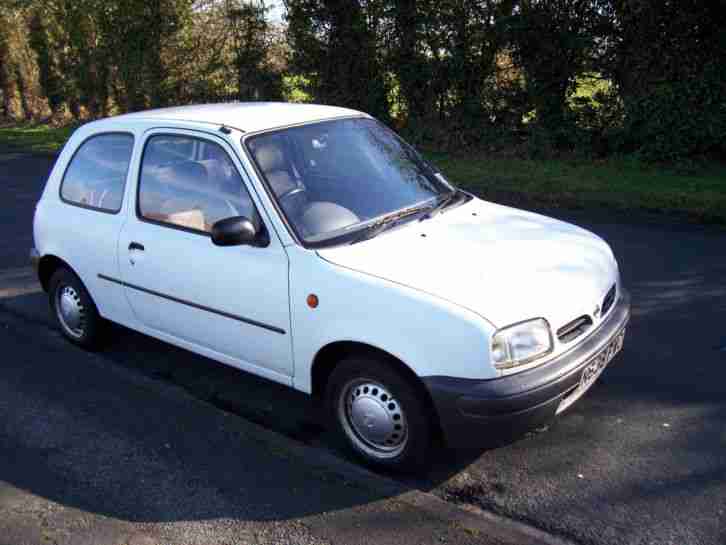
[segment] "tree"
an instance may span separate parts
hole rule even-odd
[[[698,0],[641,0],[630,2],[615,0],[613,4],[615,11],[612,54],[605,68],[617,84],[624,101],[626,114],[625,135],[625,151],[638,151],[648,158],[662,160],[674,160],[696,155],[726,152],[726,51],[726,33],[722,30],[726,19],[726,4],[720,1]]]
[[[16,119],[35,119],[47,115],[47,102],[43,94],[38,75],[38,68],[33,51],[29,42],[26,30],[29,18],[29,11],[26,2],[4,0],[0,2],[0,91],[2,91],[2,105],[5,116]]]
[[[233,63],[236,70],[238,91],[238,99],[243,100],[272,100],[280,98],[281,88],[281,78],[279,73],[275,71],[270,62],[270,52],[273,36],[272,30],[267,20],[267,9],[262,0],[258,3],[248,3],[237,0],[226,0],[226,16],[228,20],[232,39]]]
[[[518,3],[512,16],[505,21],[505,30],[512,48],[514,61],[523,69],[530,102],[536,111],[537,121],[541,127],[554,135],[568,130],[567,98],[572,92],[577,76],[585,71],[598,43],[598,33],[603,27],[603,14],[598,3],[591,0],[523,0]]]
[[[345,106],[366,111],[384,119],[389,118],[389,87],[386,77],[381,48],[382,1],[370,0],[364,3],[356,0],[288,0],[285,2],[288,12],[288,37],[292,51],[291,67],[295,72],[305,74],[309,78],[312,95],[324,103]]]
[[[64,117],[66,100],[64,75],[59,71],[59,61],[57,57],[57,50],[52,42],[52,35],[49,27],[51,23],[42,4],[31,6],[30,18],[28,23],[29,33],[29,43],[35,53],[38,66],[39,80],[43,94],[47,97],[52,116],[56,119],[60,120]]]
[[[169,102],[170,75],[168,69],[167,52],[175,47],[180,30],[189,19],[192,7],[191,0],[115,0],[108,2],[104,2],[102,22],[103,33],[106,38],[109,56],[116,71],[116,81],[114,87],[116,102],[126,111],[134,111],[146,108],[163,106]]]

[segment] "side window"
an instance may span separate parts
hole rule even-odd
[[[114,213],[120,210],[123,198],[125,183],[134,144],[133,135],[118,133],[110,133],[94,136],[84,142],[76,152],[65,172],[61,186],[61,198],[67,202]]]
[[[138,193],[138,212],[141,217],[153,221],[204,232],[211,232],[212,225],[219,220],[235,216],[244,216],[255,222],[259,222],[253,203],[233,162],[221,146],[209,141],[181,135],[157,135],[150,138],[146,145],[142,161]]]

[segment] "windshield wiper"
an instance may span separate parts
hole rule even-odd
[[[405,209],[391,214],[362,228],[360,234],[351,241],[352,244],[373,238],[396,225],[402,220],[408,217],[424,212],[429,212],[433,207],[429,204]]]
[[[419,221],[421,221],[432,218],[436,215],[447,206],[456,198],[459,196],[459,189],[455,189],[447,194],[439,198],[437,203],[429,209],[427,213],[421,217]]]

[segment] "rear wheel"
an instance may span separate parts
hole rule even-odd
[[[102,321],[95,304],[80,280],[74,273],[64,266],[55,271],[50,280],[48,293],[52,310],[61,331],[66,338],[75,344],[87,349],[97,348],[101,337]]]
[[[370,464],[400,471],[414,471],[420,469],[426,464],[431,445],[432,427],[431,418],[425,402],[409,378],[399,372],[388,363],[377,359],[365,357],[353,357],[340,362],[333,371],[328,382],[326,400],[329,413],[339,434],[356,454]]]

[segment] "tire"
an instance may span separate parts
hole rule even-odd
[[[50,280],[48,292],[51,309],[61,333],[71,342],[87,350],[97,350],[101,344],[102,332],[104,323],[98,312],[97,307],[81,281],[74,272],[64,267],[62,267],[55,271]]]
[[[338,436],[355,454],[369,465],[401,472],[418,472],[426,467],[432,444],[433,426],[432,417],[425,401],[409,378],[404,375],[388,362],[374,357],[348,357],[335,367],[328,381],[326,389],[326,408]]]

